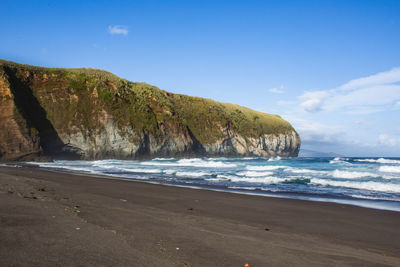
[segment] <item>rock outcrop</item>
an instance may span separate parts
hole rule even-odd
[[[104,159],[108,158],[129,159],[140,159],[156,157],[228,156],[294,157],[298,155],[300,144],[299,136],[290,124],[278,116],[255,111],[233,104],[221,103],[206,99],[170,93],[144,83],[135,83],[127,81],[105,71],[90,69],[53,69],[18,64],[6,61],[0,61],[0,160],[47,160],[52,158],[67,159]]]

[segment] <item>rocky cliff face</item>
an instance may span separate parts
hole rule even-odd
[[[157,157],[224,156],[253,156],[272,157],[276,156],[291,157],[297,156],[300,146],[299,136],[289,123],[277,116],[258,112],[236,105],[216,102],[211,100],[170,93],[143,83],[133,83],[119,78],[108,72],[90,69],[52,69],[22,65],[0,60],[0,160],[32,160],[57,158],[72,159],[103,159],[107,158],[134,159]]]

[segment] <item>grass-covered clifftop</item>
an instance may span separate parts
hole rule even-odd
[[[197,156],[297,156],[300,145],[300,139],[291,125],[279,116],[259,112],[234,104],[222,103],[208,99],[167,92],[149,84],[130,82],[106,71],[94,69],[86,69],[46,68],[26,65],[0,60],[0,109],[5,111],[0,116],[0,160],[7,158],[14,158],[34,153],[42,153],[50,157],[94,159],[111,158],[146,158],[160,156],[186,157]]]
[[[54,124],[56,128],[71,131],[77,130],[76,127],[90,131],[101,127],[98,119],[99,113],[103,110],[114,116],[120,126],[133,126],[135,130],[139,132],[145,130],[157,137],[160,129],[160,122],[187,125],[198,141],[202,143],[212,143],[222,136],[222,131],[226,126],[234,128],[244,137],[257,137],[263,134],[275,134],[286,133],[293,130],[292,126],[278,115],[272,115],[256,111],[234,104],[224,103],[202,98],[170,93],[149,84],[130,82],[106,71],[95,69],[84,69],[46,68],[19,64],[7,61],[1,60],[0,67],[7,69],[8,75],[13,75],[21,81],[21,85],[29,86],[47,113],[48,119]]]

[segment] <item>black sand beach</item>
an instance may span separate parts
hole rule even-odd
[[[0,167],[0,266],[244,266],[247,262],[251,267],[258,266],[400,266],[400,213],[338,204],[264,197],[174,187],[137,182],[98,178],[90,176],[53,172],[32,168],[18,168]]]

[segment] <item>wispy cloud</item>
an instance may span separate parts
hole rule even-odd
[[[280,88],[271,88],[270,87],[269,92],[277,94],[283,94],[284,92],[283,88],[285,87],[282,85],[281,84]]]
[[[126,36],[127,35],[129,31],[128,32],[128,27],[123,25],[109,25],[107,29],[108,33],[114,35],[122,35]]]
[[[300,105],[302,109],[308,112],[316,112],[325,110],[330,111],[340,110],[348,113],[359,114],[367,114],[376,112],[387,109],[395,104],[397,106],[400,101],[400,73],[400,68],[394,68],[392,70],[365,77],[352,80],[337,88],[329,90],[310,91],[305,93],[299,97],[300,101]]]
[[[336,143],[342,141],[345,134],[345,132],[342,127],[329,124],[326,124],[293,116],[285,116],[285,119],[288,119],[295,127],[296,131],[298,131],[300,135],[303,142],[308,142],[329,143]]]
[[[380,134],[379,136],[379,140],[380,144],[388,146],[400,146],[400,137],[391,136],[387,134]]]
[[[400,81],[400,67],[396,68],[394,68],[391,70],[385,72],[381,72],[373,75],[352,80],[345,84],[340,87],[341,89],[348,90],[360,88],[373,86],[376,85],[389,84],[396,83]]]
[[[332,94],[328,91],[309,91],[311,92],[307,92],[300,96],[301,103],[300,105],[305,111],[310,112],[320,111],[323,107],[325,103],[326,99],[328,99],[331,95]]]

